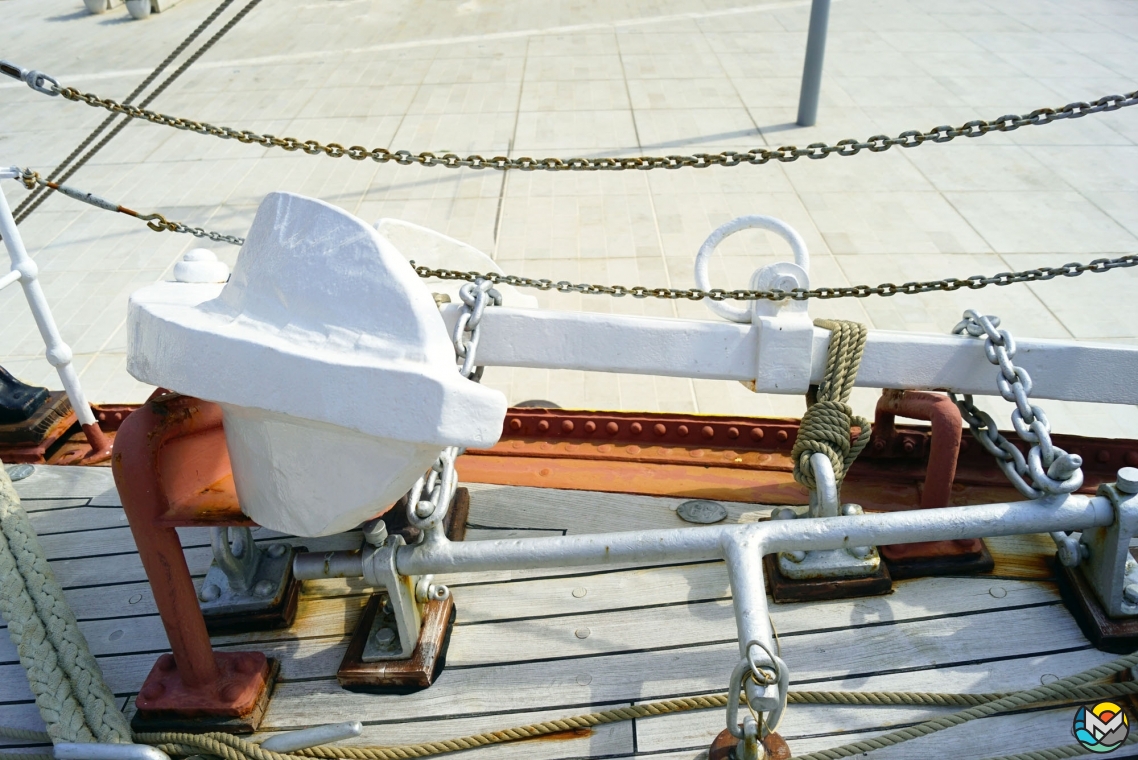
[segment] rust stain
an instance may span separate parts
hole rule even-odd
[[[521,741],[563,741],[580,739],[592,736],[596,732],[591,728],[578,728],[532,737]]]

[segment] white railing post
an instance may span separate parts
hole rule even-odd
[[[818,108],[831,0],[813,0],[809,22],[807,43],[798,110],[797,125],[805,127],[815,125]]]
[[[27,254],[2,188],[0,186],[0,232],[11,259],[11,271],[0,279],[0,289],[17,281],[21,284],[38,328],[46,347],[46,359],[56,369],[78,420],[92,449],[89,458],[103,458],[109,454],[110,444],[101,430],[82,389],[72,363],[72,351],[60,335],[38,279],[38,267]],[[0,180],[20,177],[20,171],[16,167],[0,168]]]

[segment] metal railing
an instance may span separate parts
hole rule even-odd
[[[70,347],[63,341],[51,312],[38,277],[39,268],[26,251],[2,189],[0,189],[0,232],[11,261],[11,270],[0,278],[0,290],[18,282],[22,287],[38,329],[46,347],[46,359],[56,369],[74,411],[92,449],[89,459],[105,458],[109,454],[110,444],[102,432],[87,400],[72,362],[73,353]],[[0,180],[18,178],[22,171],[15,167],[0,168]]]

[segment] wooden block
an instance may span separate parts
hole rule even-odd
[[[766,555],[763,560],[768,586],[772,600],[777,603],[807,602],[840,599],[887,594],[892,590],[892,580],[885,562],[880,563],[878,571],[869,576],[858,578],[843,578],[812,580],[795,580],[785,577],[779,569],[776,555]]]
[[[373,593],[351,639],[336,675],[341,686],[351,691],[374,693],[410,693],[430,686],[443,668],[456,613],[452,598],[430,601],[424,604],[419,640],[410,659],[369,662],[362,662],[363,650],[379,607],[381,595]]]
[[[1103,651],[1120,654],[1128,654],[1138,649],[1138,618],[1126,619],[1116,619],[1109,617],[1099,601],[1093,589],[1080,570],[1063,566],[1056,555],[1054,559],[1058,584],[1063,599],[1087,639],[1097,648]]]
[[[971,575],[989,572],[994,568],[994,560],[982,539],[965,539],[952,541],[939,541],[879,546],[879,550],[892,578],[898,580],[922,577]]]

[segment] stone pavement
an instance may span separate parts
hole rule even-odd
[[[165,113],[303,139],[397,149],[560,157],[701,152],[860,138],[1060,105],[1138,89],[1138,2],[1134,0],[834,0],[818,127],[793,126],[810,2],[725,0],[265,0],[151,106]],[[132,124],[69,183],[139,210],[158,210],[187,223],[243,236],[263,195],[282,189],[316,196],[371,221],[388,215],[431,227],[489,252],[507,272],[572,281],[690,287],[695,250],[716,226],[740,214],[768,213],[794,224],[809,244],[814,285],[872,284],[1000,272],[1138,252],[1138,108],[976,139],[784,165],[619,173],[561,174],[456,170],[335,160],[229,142],[143,123]],[[185,235],[155,234],[141,224],[55,196],[20,226],[27,245],[42,269],[43,285],[93,401],[141,401],[149,391],[125,373],[127,297],[146,282],[170,278],[174,261],[198,242]],[[216,6],[214,0],[188,0],[144,22],[131,21],[124,9],[89,17],[78,0],[0,0],[4,58],[56,75],[65,84],[120,100]],[[947,332],[967,307],[999,315],[1015,336],[1138,342],[1138,273],[1127,270],[981,291],[811,303],[811,314],[861,320],[874,328]],[[514,402],[545,397],[566,407],[799,416],[805,404],[797,398],[759,396],[725,382],[492,368],[484,379]],[[8,79],[0,84],[0,163],[50,170],[103,118],[106,112],[40,95]],[[27,381],[58,386],[18,287],[0,293],[0,362]],[[746,232],[723,244],[711,270],[715,286],[744,287],[752,270],[789,253],[782,243],[762,232]],[[1138,438],[1138,408],[1046,402],[1054,428],[1062,432]],[[712,319],[701,304],[539,293],[543,307]],[[3,189],[13,207],[26,192],[10,181]],[[855,394],[856,409],[869,413],[875,393]],[[986,405],[1004,424],[1011,407],[989,400]],[[213,243],[214,251],[232,264],[237,248]]]

